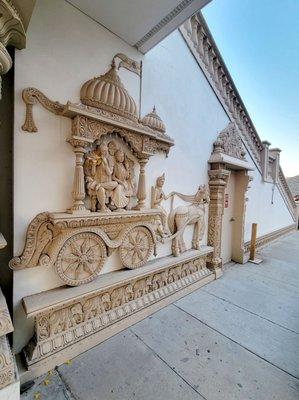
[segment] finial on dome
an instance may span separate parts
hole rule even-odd
[[[152,129],[165,133],[166,129],[165,125],[162,120],[158,115],[156,111],[156,107],[154,105],[152,112],[148,113],[150,114],[145,115],[141,121],[142,124],[151,128]]]

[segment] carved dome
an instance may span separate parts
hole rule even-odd
[[[165,133],[166,129],[166,128],[163,122],[156,112],[155,106],[150,114],[148,114],[144,116],[141,122],[142,122],[142,124],[147,126],[155,130]]]
[[[130,95],[122,83],[117,73],[116,68],[113,62],[109,71],[103,75],[89,80],[85,83],[83,85],[80,92],[81,102],[86,105],[106,110],[125,117],[135,121],[138,119],[137,108],[134,100]]]

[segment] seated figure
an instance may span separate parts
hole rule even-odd
[[[97,149],[92,152],[86,157],[85,164],[85,168],[87,192],[91,199],[91,211],[96,211],[98,202],[98,211],[104,212],[108,212],[112,211],[106,206],[113,193],[113,190],[117,188],[118,184],[117,182],[112,180],[113,168],[110,166],[108,148],[106,143],[102,143]]]
[[[110,141],[109,144],[103,143],[87,155],[86,155],[84,167],[87,193],[90,197],[91,201],[91,211],[109,212],[112,210],[119,210],[128,209],[131,197],[134,193],[132,175],[132,166],[122,150],[118,148],[114,141]]]

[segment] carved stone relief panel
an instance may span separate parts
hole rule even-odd
[[[213,153],[223,153],[232,157],[239,158],[237,159],[245,160],[246,153],[243,146],[241,138],[238,134],[236,127],[234,123],[230,122],[226,128],[220,132],[216,140],[213,145]]]
[[[161,301],[171,295],[211,275],[210,271],[206,267],[206,254],[212,250],[208,249],[202,252],[198,251],[183,260],[177,259],[163,267],[156,263],[153,267],[152,271],[148,271],[141,276],[129,279],[110,288],[95,290],[91,293],[78,296],[64,303],[38,313],[35,318],[35,335],[31,341],[25,349],[25,355],[28,366],[33,365],[49,357],[55,356],[55,353],[60,352],[83,340],[115,323],[152,305]]]

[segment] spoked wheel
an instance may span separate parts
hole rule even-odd
[[[65,242],[58,255],[56,263],[56,269],[61,279],[70,286],[77,286],[91,281],[98,275],[104,264],[107,254],[105,243],[98,235],[88,232],[82,232],[74,235]]]
[[[138,226],[131,229],[125,237],[120,247],[120,257],[122,262],[124,266],[128,268],[133,269],[140,267],[145,264],[153,253],[154,249],[154,243],[151,232],[147,228],[142,226]]]

